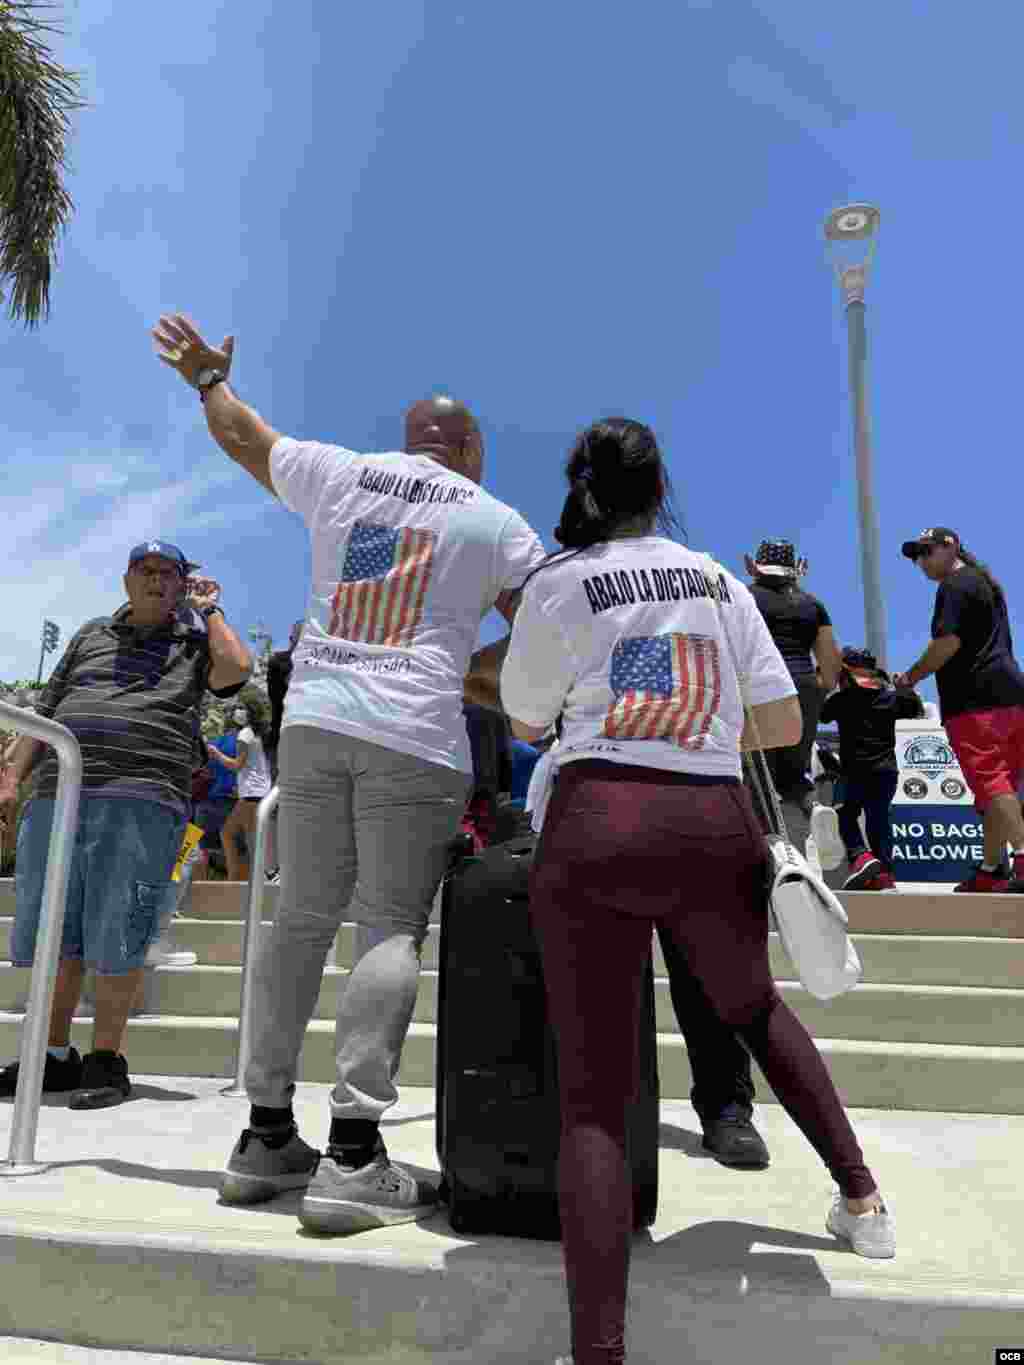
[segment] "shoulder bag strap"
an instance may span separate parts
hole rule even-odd
[[[761,735],[754,710],[748,701],[745,675],[740,670],[735,648],[732,642],[717,591],[712,590],[712,600],[715,604],[721,632],[725,640],[739,688],[743,710],[754,738],[755,748],[741,755],[742,761],[749,774],[772,833],[788,842],[788,835],[780,802],[766,762]],[[703,557],[712,589],[726,570],[705,553]]]

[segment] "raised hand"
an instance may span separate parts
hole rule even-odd
[[[207,344],[187,315],[175,313],[161,316],[152,333],[157,349],[158,357],[176,371],[192,386],[196,387],[199,373],[206,369],[217,369],[226,375],[230,372],[234,346],[234,336],[226,336],[218,349]]]
[[[221,589],[219,584],[214,580],[198,577],[190,577],[186,583],[186,594],[185,601],[189,606],[198,611],[208,606],[219,605],[219,601]]]

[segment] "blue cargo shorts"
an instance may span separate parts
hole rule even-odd
[[[159,933],[161,914],[171,903],[176,887],[170,880],[186,823],[184,816],[156,802],[136,799],[82,796],[72,854],[60,960],[81,960],[102,975],[121,975],[143,967],[147,949]],[[21,819],[16,848],[15,880],[16,904],[10,956],[15,966],[28,967],[33,961],[39,922],[55,800],[37,797],[30,801]]]

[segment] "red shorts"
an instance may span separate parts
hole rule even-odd
[[[949,740],[959,762],[965,779],[974,794],[977,809],[982,812],[994,797],[1017,794],[1024,772],[1024,706],[1013,706],[955,715],[944,722]]]

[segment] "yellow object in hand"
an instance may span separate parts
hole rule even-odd
[[[189,821],[186,826],[182,842],[171,877],[172,882],[179,882],[186,861],[204,834],[204,830]]]

